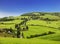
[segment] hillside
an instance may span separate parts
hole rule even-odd
[[[51,12],[52,13],[44,12],[33,12],[31,13],[27,13],[23,14],[20,16],[13,17],[13,16],[6,17],[2,18],[0,18],[0,40],[1,42],[0,43],[3,44],[8,44],[10,41],[11,43],[10,44],[60,44],[59,40],[60,42],[60,13],[56,12],[55,13]],[[14,41],[13,42],[13,40],[14,40]],[[24,40],[24,43],[23,42]],[[28,41],[28,42],[27,43],[27,41]],[[43,43],[43,42],[44,42],[45,43]]]

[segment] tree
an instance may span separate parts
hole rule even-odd
[[[1,21],[7,21],[8,17],[3,17],[5,18],[1,18]]]
[[[17,38],[20,38],[20,27],[18,27],[17,30]]]
[[[12,16],[7,17],[10,19],[14,19],[14,17]]]
[[[43,19],[48,23],[46,24],[50,24],[51,23],[49,18],[45,18],[47,19]]]
[[[20,38],[20,29],[21,29],[17,23],[15,26],[15,27],[17,30],[17,38]]]
[[[27,31],[28,30],[28,26],[26,26]]]

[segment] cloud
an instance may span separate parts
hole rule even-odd
[[[0,18],[4,17],[13,16],[17,16],[22,14],[20,13],[16,13],[4,12],[0,12]]]

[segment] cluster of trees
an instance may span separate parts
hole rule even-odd
[[[28,30],[28,26],[26,26],[26,22],[29,20],[26,18],[24,18],[22,22],[18,24],[15,25],[15,27],[17,30],[17,38],[24,37],[23,32],[22,31]],[[21,27],[19,26],[24,25],[25,27],[24,29],[24,26],[22,30]],[[21,32],[22,32],[22,33],[21,34]]]
[[[20,34],[21,30],[20,26],[17,24],[16,23],[15,28],[17,28],[17,38],[20,38]]]
[[[6,17],[0,18],[0,21],[10,21],[14,20],[14,17],[12,16],[8,17]]]
[[[10,34],[13,33],[14,30],[12,28],[8,29],[9,28],[2,28],[4,29],[0,29],[0,33],[4,33],[3,32]]]
[[[28,30],[28,26],[24,27],[23,28],[22,30],[19,24],[16,24],[15,27],[17,30],[17,38],[24,37],[23,32],[23,31],[27,31]],[[22,32],[22,33],[21,34],[21,32]]]
[[[40,18],[41,17],[35,15],[30,17],[33,18],[31,19],[35,20]]]
[[[24,37],[23,35],[23,31],[27,31],[28,29],[28,25],[27,27],[26,22],[29,20],[26,18],[24,18],[24,20],[18,24],[15,25],[16,31],[11,28],[9,30],[8,28],[0,29],[0,33],[4,33],[3,32],[10,34],[15,34],[13,35],[17,36],[17,38],[20,38],[21,36]],[[14,18],[12,17],[3,17],[5,18],[1,18],[0,21],[7,21],[14,20]],[[20,26],[23,25],[26,27],[22,27],[24,28],[22,30]],[[4,24],[3,22],[2,24]],[[18,33],[15,33],[16,32]],[[22,32],[22,33],[21,34],[21,32]]]
[[[31,16],[36,15],[31,13],[26,13],[21,15],[22,16]]]
[[[60,13],[57,13],[57,12],[51,12],[50,14],[49,12],[32,12],[32,13],[26,13],[26,14],[23,14],[21,16],[30,16],[34,20],[34,19],[39,19],[40,17],[39,16],[43,16],[45,15],[48,14],[49,15],[59,16],[60,17]],[[48,19],[48,20],[52,20],[52,21],[55,20],[55,19]],[[38,13],[38,14],[34,14],[34,13]],[[56,20],[58,20],[56,19]],[[22,18],[23,19],[23,18]]]
[[[52,19],[46,18],[42,20],[49,21],[56,21],[60,19]]]
[[[43,16],[47,13],[41,12],[34,12],[30,13],[26,13],[21,15],[22,16],[36,16],[34,15],[39,16]],[[33,13],[39,13],[37,15]]]
[[[21,15],[22,16],[28,16],[37,15],[32,13],[39,13],[40,16],[43,16],[47,14],[51,15],[60,16],[60,13],[58,12],[34,12],[30,13],[26,13]]]

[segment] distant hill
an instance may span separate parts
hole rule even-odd
[[[47,15],[45,14],[51,15],[60,16],[60,12],[30,12],[32,13],[27,13],[20,15],[23,16],[35,16],[33,15],[38,16],[39,15],[40,16]]]

